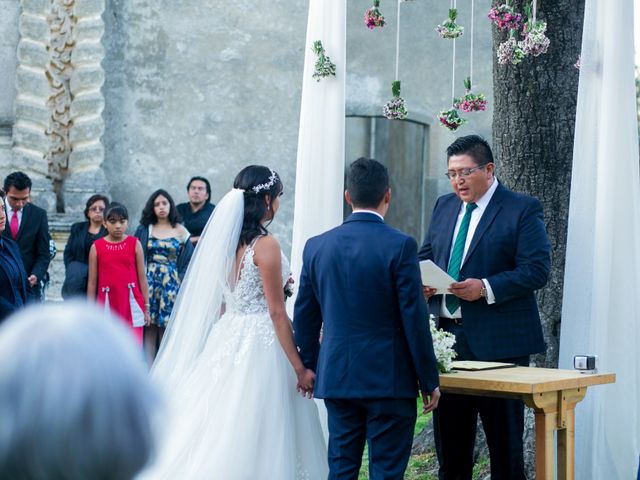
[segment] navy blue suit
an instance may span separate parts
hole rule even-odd
[[[409,458],[416,413],[416,398],[419,388],[430,394],[438,385],[438,374],[428,322],[428,309],[423,297],[417,255],[417,245],[414,239],[388,226],[376,215],[364,212],[352,214],[342,225],[308,241],[303,252],[303,264],[294,315],[295,336],[304,365],[316,372],[315,396],[324,399],[328,410],[330,435],[329,450],[330,478],[357,478],[365,440],[369,439],[370,471],[372,480],[386,478],[401,478]],[[321,327],[323,337],[319,343]]]
[[[0,322],[16,310],[23,306],[26,302],[27,298],[26,274],[17,244],[13,240],[6,238],[0,238]]]
[[[499,184],[481,217],[461,267],[459,281],[470,278],[487,279],[495,296],[495,303],[490,306],[484,298],[474,301],[460,300],[462,316],[460,326],[440,318],[440,326],[456,335],[458,358],[462,360],[502,360],[528,365],[528,355],[544,351],[545,347],[534,291],[543,287],[547,283],[550,266],[550,244],[546,234],[541,203],[537,199],[512,192]],[[492,478],[523,479],[522,451],[523,407],[521,402],[493,399],[485,399],[443,394],[435,420],[435,427],[442,443],[438,442],[441,478],[456,479],[471,478],[473,443],[478,412],[481,416],[492,456]],[[453,193],[439,198],[434,209],[430,225],[419,253],[420,260],[429,259],[446,271],[452,246],[454,229],[463,202]],[[438,316],[441,310],[442,294],[430,298],[431,312]]]

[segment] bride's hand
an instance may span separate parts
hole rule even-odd
[[[301,371],[297,373],[297,377],[298,381],[297,386],[297,390],[305,396],[309,396],[311,399],[313,395],[313,389],[315,381],[315,373],[311,370],[306,368]]]

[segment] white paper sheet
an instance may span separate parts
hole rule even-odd
[[[437,289],[436,294],[447,294],[449,286],[456,281],[446,272],[439,267],[431,260],[420,261],[420,267],[422,282],[425,285]]]

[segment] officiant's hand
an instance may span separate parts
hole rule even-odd
[[[473,278],[469,278],[461,282],[455,282],[450,285],[449,292],[459,298],[469,301],[474,301],[481,298],[481,292],[484,286],[482,280]]]
[[[430,394],[424,393],[426,392],[421,392],[423,403],[423,413],[425,414],[430,412],[437,408],[439,402],[440,396],[440,392],[439,388],[435,388]]]
[[[423,285],[423,294],[424,296],[427,300],[437,293],[437,289],[435,288],[431,288],[433,287]]]

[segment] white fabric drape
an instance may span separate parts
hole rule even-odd
[[[586,0],[574,148],[560,344],[560,368],[572,368],[572,357],[577,354],[594,354],[599,356],[600,371],[617,373],[616,384],[590,388],[585,399],[576,409],[576,478],[592,479],[617,478],[636,478],[640,448],[640,182],[634,74],[633,0]]]
[[[345,107],[346,25],[346,0],[310,0],[307,30],[297,159],[294,218],[292,240],[291,263],[294,281],[298,281],[302,263],[302,251],[308,239],[340,224],[342,220],[343,202]],[[321,40],[327,54],[336,65],[336,76],[323,78],[318,82],[312,78],[316,57],[311,48],[315,40]],[[290,315],[296,297],[287,301]]]
[[[299,280],[302,264],[302,252],[308,239],[340,224],[342,220],[343,203],[344,171],[346,35],[346,0],[310,0],[305,48],[305,56],[297,157],[294,217],[292,237],[291,268],[296,285]],[[310,49],[315,40],[321,40],[327,54],[336,66],[336,76],[324,78],[318,82],[312,78],[316,56]],[[317,401],[325,438],[328,436],[325,408],[321,401]],[[296,293],[287,302],[288,314],[292,316]]]

